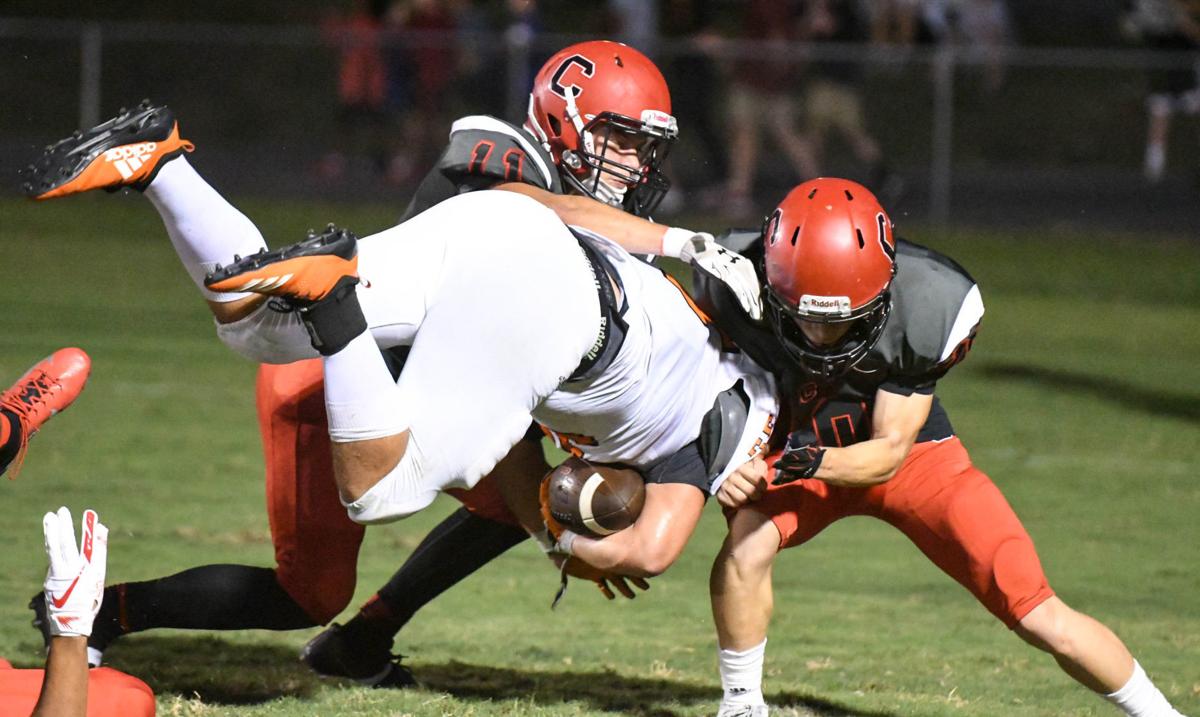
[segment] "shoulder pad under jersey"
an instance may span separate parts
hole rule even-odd
[[[527,183],[555,193],[563,193],[561,180],[549,153],[522,128],[490,116],[474,115],[461,118],[453,123],[448,144],[435,165],[423,178],[402,217],[403,221],[453,196],[513,181]]]
[[[891,287],[892,310],[880,339],[863,363],[861,369],[884,368],[889,381],[918,388],[930,387],[969,351],[984,310],[978,286],[966,270],[951,259],[931,249],[902,240],[897,240],[896,274]]]
[[[434,168],[458,185],[477,185],[473,189],[505,182],[524,182],[558,194],[562,192],[561,181],[551,156],[532,136],[520,127],[490,116],[474,115],[458,119],[452,125],[448,145]]]

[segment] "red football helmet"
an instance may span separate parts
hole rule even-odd
[[[891,307],[889,287],[895,272],[896,253],[892,222],[874,195],[862,185],[844,179],[818,178],[799,185],[790,192],[767,219],[763,231],[767,313],[773,329],[787,351],[804,369],[826,380],[843,374],[866,355],[881,335]],[[821,323],[854,322],[842,337],[831,345],[817,344],[807,338],[799,325],[799,321]]]
[[[624,44],[610,41],[590,41],[569,46],[552,56],[536,75],[530,97],[526,126],[550,152],[565,181],[579,192],[641,216],[651,212],[671,187],[660,166],[678,133],[666,82],[655,64],[640,52]],[[625,148],[630,157],[622,161],[616,148]],[[631,165],[632,149],[636,149],[636,167]]]

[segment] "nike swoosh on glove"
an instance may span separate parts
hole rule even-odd
[[[94,510],[85,510],[81,522],[81,543],[76,546],[71,513],[65,506],[55,512],[46,513],[43,519],[43,529],[49,568],[44,584],[49,629],[52,635],[73,636],[89,636],[103,597],[106,564],[108,529],[100,523]]]

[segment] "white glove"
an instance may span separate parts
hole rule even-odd
[[[696,233],[683,246],[678,258],[716,278],[728,286],[745,312],[755,321],[762,319],[761,288],[757,274],[751,262],[741,255],[718,244],[710,233]]]
[[[62,506],[57,513],[46,513],[43,519],[45,546],[49,561],[49,568],[44,585],[46,608],[51,635],[74,636],[89,636],[103,597],[106,562],[108,529],[98,521],[97,515],[92,509],[85,510],[81,522],[81,547],[76,547],[71,512]]]

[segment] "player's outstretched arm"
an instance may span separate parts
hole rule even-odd
[[[44,586],[49,629],[52,635],[45,676],[33,717],[84,717],[87,710],[88,679],[87,640],[102,600],[106,565],[108,531],[92,510],[86,510],[81,520],[80,544],[76,545],[71,513],[65,506],[54,513],[47,513],[42,520],[49,567]]]
[[[711,234],[678,227],[660,225],[584,196],[556,194],[528,184],[511,182],[495,186],[495,189],[523,194],[536,200],[554,211],[565,224],[582,227],[607,238],[634,254],[650,254],[677,258],[706,272],[729,286],[746,312],[755,320],[762,317],[759,279],[750,261],[738,254],[717,244]]]
[[[834,485],[853,487],[879,484],[891,479],[899,469],[912,447],[932,408],[933,395],[916,393],[906,396],[879,390],[877,394],[872,421],[872,436],[870,440],[844,447],[821,447],[816,444],[816,436],[809,431],[797,431],[790,434],[787,449],[775,466],[777,470],[776,485],[803,478],[815,478]]]
[[[635,216],[620,209],[581,195],[557,194],[526,183],[510,182],[498,185],[495,189],[523,194],[532,198],[554,211],[565,224],[583,227],[613,241],[632,253],[664,255],[664,236],[670,228]],[[688,230],[677,230],[684,232],[689,236],[695,233]],[[677,246],[672,256],[679,256]],[[669,241],[666,250],[672,249]]]

